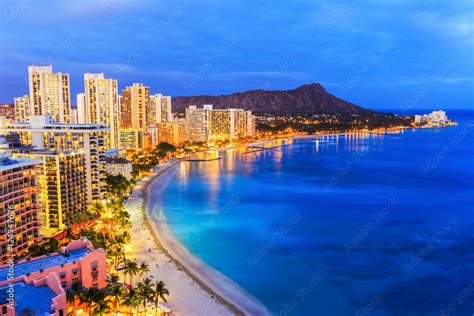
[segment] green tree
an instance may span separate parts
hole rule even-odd
[[[160,298],[165,302],[167,302],[166,296],[169,296],[170,294],[169,290],[166,287],[165,283],[162,281],[156,281],[153,288],[153,303],[154,301],[155,309],[155,310],[157,314],[158,305]]]

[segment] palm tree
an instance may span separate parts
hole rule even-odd
[[[123,298],[125,294],[125,290],[122,284],[116,284],[111,286],[110,286],[108,290],[108,294],[113,298],[113,306],[114,304],[113,313],[115,314],[117,313],[120,306]]]
[[[160,297],[164,302],[167,302],[167,300],[165,296],[169,296],[170,295],[169,290],[164,286],[166,286],[164,282],[162,281],[156,281],[153,290],[153,299],[155,307],[156,314],[157,314],[157,310]]]
[[[151,279],[147,278],[144,279],[144,280],[137,285],[137,291],[142,302],[144,308],[145,314],[146,316],[146,308],[147,302],[152,300],[153,298],[153,294],[152,283]]]
[[[148,264],[147,264],[144,262],[143,262],[139,265],[138,270],[138,272],[141,280],[141,277],[142,279],[143,274],[148,273],[150,270]]]
[[[138,264],[134,261],[129,261],[128,259],[125,264],[123,269],[125,275],[129,274],[130,276],[130,284],[132,284],[133,280],[133,276],[137,274],[139,270]]]
[[[138,292],[134,289],[130,289],[124,296],[124,304],[130,307],[130,311],[132,315],[132,312],[133,308],[137,308],[136,314],[138,314],[138,307],[140,304],[140,300],[141,302]]]
[[[75,315],[75,311],[76,301],[77,296],[83,291],[83,287],[81,283],[80,282],[76,280],[77,281],[73,281],[71,288],[67,289],[66,292],[66,298],[72,308],[72,314]]]

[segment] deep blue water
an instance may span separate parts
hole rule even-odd
[[[161,199],[170,225],[175,235],[198,257],[236,282],[262,302],[276,315],[472,315],[474,310],[474,127],[474,112],[449,112],[460,124],[456,127],[412,130],[390,135],[366,135],[332,138],[321,141],[296,141],[274,149],[247,154],[232,150],[216,161],[184,163],[161,196],[152,197],[158,204]]]

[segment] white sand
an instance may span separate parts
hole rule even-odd
[[[131,237],[131,257],[136,258],[138,262],[146,262],[150,268],[150,272],[146,275],[154,280],[163,280],[171,294],[168,298],[168,305],[176,315],[241,315],[245,314],[252,315],[269,315],[268,310],[259,302],[226,277],[205,265],[199,260],[193,256],[177,241],[173,237],[161,212],[158,216],[149,212],[145,216],[144,197],[149,184],[166,174],[173,171],[165,171],[170,165],[161,165],[157,171],[158,177],[150,176],[143,179],[139,182],[125,208],[131,215],[132,226]]]

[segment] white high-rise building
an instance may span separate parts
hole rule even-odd
[[[76,95],[77,103],[78,119],[78,123],[85,124],[86,122],[86,115],[85,110],[86,112],[85,105],[85,95],[84,93],[80,93]]]
[[[29,86],[30,110],[30,115],[51,115],[54,121],[59,122],[69,122],[70,106],[70,88],[69,75],[60,73],[52,73],[52,65],[48,66],[28,66]]]
[[[119,134],[119,110],[118,87],[117,80],[104,78],[104,73],[93,74],[87,73],[84,76],[84,110],[80,110],[84,113],[85,119],[85,123],[90,124],[104,124],[110,128],[110,134],[106,141],[106,147],[111,148],[118,148]]]

